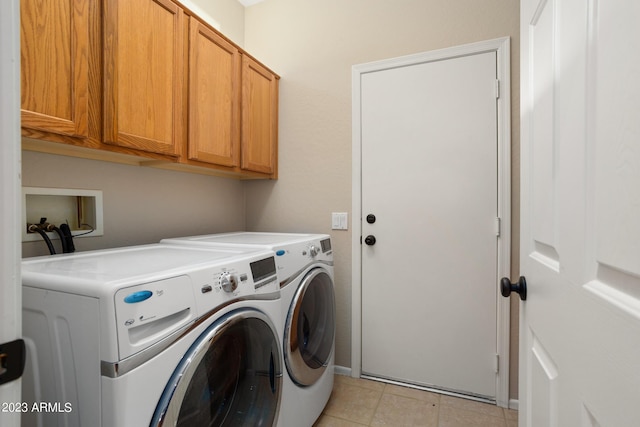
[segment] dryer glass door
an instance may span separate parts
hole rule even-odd
[[[284,349],[286,366],[292,379],[299,385],[306,386],[314,384],[323,374],[330,361],[334,345],[335,323],[335,302],[333,281],[328,273],[322,268],[315,268],[308,273],[302,281],[295,294],[288,313],[285,328],[285,336]]]
[[[217,320],[195,341],[178,366],[165,390],[153,418],[151,426],[245,426],[272,425],[277,418],[281,391],[282,371],[276,330],[266,315],[256,310],[241,309],[232,312]]]

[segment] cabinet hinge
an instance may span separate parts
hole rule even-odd
[[[496,99],[499,99],[500,97],[500,80],[496,80],[495,83],[495,89]]]
[[[501,219],[500,217],[496,217],[495,220],[494,230],[495,232],[497,237],[500,237],[501,235]]]

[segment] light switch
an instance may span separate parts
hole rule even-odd
[[[348,213],[344,212],[333,212],[332,215],[332,229],[337,230],[347,230],[348,228]]]

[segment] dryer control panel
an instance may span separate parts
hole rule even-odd
[[[333,265],[333,257],[330,237],[328,237],[321,239],[316,239],[305,242],[293,243],[284,245],[275,249],[278,280],[281,286],[289,279],[296,276],[303,270],[313,263],[318,262]]]

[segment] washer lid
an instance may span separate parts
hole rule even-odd
[[[305,242],[313,239],[320,235],[310,234],[288,233],[241,232],[193,236],[173,239],[166,239],[161,242],[176,242],[180,241],[192,243],[213,244],[248,245],[271,247],[284,244],[300,242]]]
[[[90,288],[118,287],[141,280],[150,281],[185,273],[195,268],[211,265],[222,265],[229,261],[252,256],[266,251],[253,248],[221,248],[200,248],[158,244],[146,245],[33,258],[22,260],[22,277],[25,285],[72,292],[74,286],[80,284],[84,287],[82,294],[92,295]]]

